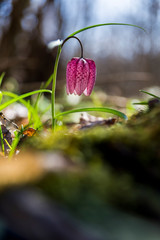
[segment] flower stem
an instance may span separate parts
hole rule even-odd
[[[56,81],[57,73],[59,58],[60,58],[61,50],[62,49],[60,45],[58,48],[58,49],[56,58],[54,67],[53,78],[52,87],[51,102],[52,119],[52,129],[54,130],[56,125],[55,112],[55,97]]]
[[[57,72],[59,60],[62,49],[63,46],[65,42],[69,40],[70,38],[74,38],[78,40],[80,44],[81,48],[81,58],[83,58],[83,47],[81,42],[78,38],[74,36],[69,36],[71,37],[66,38],[61,45],[58,46],[58,49],[56,58],[54,68],[53,75],[52,90],[51,99],[51,103],[52,119],[52,129],[55,130],[56,123],[55,112],[55,96],[56,84]],[[48,82],[47,83],[48,85]]]
[[[73,38],[77,39],[80,44],[81,50],[81,58],[83,58],[83,47],[81,42],[80,39],[75,36],[70,36],[66,38],[63,42],[61,46],[62,48],[64,44],[64,43],[70,39]]]

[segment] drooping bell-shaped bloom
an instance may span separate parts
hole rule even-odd
[[[67,94],[72,94],[79,95],[79,96],[83,93],[87,96],[89,96],[91,93],[93,89],[95,83],[96,77],[96,66],[94,61],[90,59],[74,57],[68,62],[67,67],[66,75],[67,85]]]

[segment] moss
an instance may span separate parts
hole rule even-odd
[[[75,131],[71,133],[67,130],[48,134],[46,136],[38,135],[28,141],[26,147],[44,151],[49,150],[58,151],[71,160],[76,166],[76,172],[49,173],[38,183],[38,187],[53,199],[64,204],[75,211],[80,211],[90,205],[99,206],[102,204],[110,204],[122,208],[152,216],[160,217],[159,200],[160,168],[160,126],[159,122],[160,116],[160,108],[156,107],[149,111],[139,113],[131,118],[128,122],[119,122],[110,128],[103,126],[96,127],[89,129]]]
[[[34,149],[43,150],[56,150],[60,151],[71,159],[74,163],[81,164],[87,164],[91,165],[95,162],[100,162],[111,166],[116,170],[126,171],[133,175],[136,180],[150,182],[157,187],[157,183],[160,179],[160,129],[159,121],[160,117],[160,108],[156,108],[151,111],[145,112],[132,117],[127,123],[117,123],[112,127],[108,128],[104,126],[97,127],[86,130],[75,131],[74,133],[70,133],[66,130],[48,134],[44,137],[40,135],[31,139],[27,144]]]
[[[132,176],[126,173],[118,173],[114,172],[109,168],[96,167],[92,167],[82,171],[77,172],[57,173],[52,173],[48,174],[37,183],[38,188],[44,193],[52,199],[57,202],[65,206],[76,215],[87,215],[87,211],[96,209],[96,210],[102,206],[110,206],[118,208],[122,210],[139,213],[149,217],[159,218],[160,214],[160,209],[159,204],[160,196],[154,191],[147,187],[143,185],[137,185],[132,178]]]

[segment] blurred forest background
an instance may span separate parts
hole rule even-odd
[[[146,87],[159,85],[160,77],[160,33],[159,29],[160,23],[160,0],[126,0],[122,1],[114,0],[111,1],[107,0],[40,0],[0,0],[0,72],[6,72],[6,79],[16,84],[17,80],[20,94],[21,93],[40,88],[41,83],[46,81],[49,77],[53,70],[54,62],[57,49],[50,51],[47,46],[48,42],[58,39],[63,39],[73,32],[86,26],[101,23],[118,22],[134,24],[138,25],[146,29],[147,33],[137,28],[122,26],[110,26],[91,29],[78,35],[82,42],[84,47],[84,57],[92,58],[96,62],[97,68],[97,76],[96,89],[101,89],[105,90],[107,94],[130,97],[138,95],[138,90]],[[64,47],[61,57],[58,75],[57,89],[60,94],[62,90],[63,82],[65,88],[65,70],[67,62],[74,56],[79,56],[80,52],[79,44],[72,38]]]

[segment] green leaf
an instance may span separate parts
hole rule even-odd
[[[1,144],[1,148],[3,155],[5,151],[4,145],[4,141],[2,129],[0,124],[0,134]]]
[[[4,94],[4,96],[8,96],[12,98],[17,98],[20,96],[16,94],[8,91],[2,91],[4,92],[0,92],[1,95],[2,93],[2,97]],[[30,104],[27,103],[29,102],[23,99],[20,99],[19,102],[20,102],[25,106],[28,108],[30,107]]]
[[[34,106],[35,110],[37,111],[39,101],[41,97],[42,93],[39,93],[37,96]],[[41,83],[40,89],[43,89],[44,87],[44,83]]]
[[[137,103],[133,103],[133,105],[148,105],[148,102],[139,102]]]
[[[48,87],[48,86],[51,82],[53,78],[53,73],[52,73],[44,85],[44,89]]]
[[[16,98],[10,100],[0,105],[0,111],[1,111],[5,108],[11,104],[15,102],[20,101],[20,100],[35,94],[45,92],[52,93],[52,91],[51,90],[41,89],[42,90],[37,90],[27,93],[21,95]]]
[[[92,107],[90,108],[84,108],[74,109],[60,113],[56,115],[56,119],[57,118],[61,116],[73,113],[82,112],[96,111],[97,112],[105,112],[110,113],[116,115],[121,118],[122,118],[126,120],[128,119],[126,115],[123,113],[117,110],[115,110],[110,108],[102,107]]]
[[[12,143],[10,152],[9,153],[9,159],[11,159],[15,153],[16,151],[17,146],[20,140],[20,136],[19,136],[18,132],[15,131],[15,133],[14,131],[15,137]]]
[[[34,106],[33,108],[29,101],[27,101],[23,99],[19,99],[18,101],[24,105],[28,110],[28,119],[30,119],[32,115],[32,120],[34,124],[34,128],[38,128],[36,127],[41,125],[41,122],[39,117],[37,111],[36,112]],[[3,91],[2,95],[11,97],[12,98],[17,99],[19,96],[16,94],[11,92],[5,91]]]
[[[3,72],[0,76],[0,86],[1,86],[3,79],[5,75],[5,72]]]
[[[113,25],[118,25],[129,26],[138,28],[146,32],[145,29],[139,26],[131,24],[121,23],[105,23],[103,24],[98,24],[89,26],[78,30],[68,36],[68,37],[73,36],[81,32],[92,28],[104,26]]]
[[[157,96],[153,94],[143,90],[140,90],[140,92],[147,94],[155,98],[160,99],[160,97]]]
[[[0,90],[0,104],[1,104],[3,96],[3,94]]]

